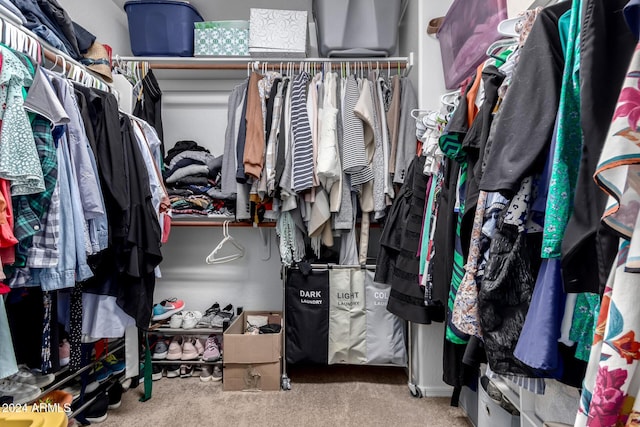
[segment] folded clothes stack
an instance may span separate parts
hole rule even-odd
[[[233,216],[235,208],[235,195],[224,194],[221,190],[220,181],[221,183],[222,156],[214,156],[206,148],[201,146],[194,141],[179,141],[169,150],[165,159],[165,169],[163,175],[174,215],[216,216],[220,215]]]

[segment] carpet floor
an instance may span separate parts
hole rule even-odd
[[[330,366],[318,368],[289,367],[288,372],[291,382],[291,390],[266,392],[223,392],[221,382],[201,382],[198,377],[164,379],[153,382],[153,398],[146,402],[138,401],[143,392],[143,384],[123,394],[122,404],[118,409],[110,410],[107,419],[99,426],[104,427],[226,426],[375,426],[468,427],[472,426],[460,408],[449,407],[449,398],[414,398],[409,393],[405,369],[396,368],[342,366]]]

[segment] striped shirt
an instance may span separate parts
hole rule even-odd
[[[293,190],[298,193],[309,189],[313,187],[313,159],[314,161],[312,138],[307,109],[306,108],[306,87],[310,76],[305,72],[296,76],[292,84],[291,107],[291,122],[293,137],[293,161],[292,170]]]
[[[366,156],[364,142],[364,133],[362,120],[354,114],[354,109],[358,101],[360,95],[360,91],[354,75],[348,77],[345,93],[343,120],[343,170],[347,173],[352,175],[352,188],[373,179],[373,173],[368,163]]]

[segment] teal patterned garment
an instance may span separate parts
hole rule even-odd
[[[453,132],[448,133],[445,131],[439,140],[439,146],[446,156],[460,163],[460,171],[457,184],[460,196],[460,204],[459,211],[455,213],[456,216],[455,245],[452,276],[448,298],[446,337],[447,340],[455,344],[464,344],[468,341],[469,337],[457,329],[453,323],[451,318],[458,289],[462,281],[465,272],[464,267],[465,260],[462,251],[460,236],[462,217],[464,210],[464,197],[466,185],[467,173],[467,166],[466,155],[462,147],[462,139],[460,134]]]
[[[454,256],[453,269],[449,295],[448,300],[446,338],[446,339],[455,344],[464,344],[468,342],[469,336],[461,331],[453,324],[452,317],[457,293],[465,273],[464,265],[465,261],[462,250],[462,245],[460,236],[461,232],[462,219],[464,211],[464,196],[466,187],[467,173],[467,160],[461,163],[458,185],[460,197],[460,208],[456,215],[457,215]]]
[[[590,352],[595,330],[598,314],[600,310],[600,295],[593,293],[579,293],[576,298],[576,302],[572,319],[572,324],[570,332],[569,339],[577,343],[575,357],[580,360],[589,361]]]
[[[545,213],[545,222],[541,254],[542,258],[552,258],[561,256],[561,246],[567,224],[572,214],[574,194],[581,157],[582,147],[582,135],[580,119],[580,86],[579,76],[580,54],[580,36],[582,0],[573,0],[571,14],[568,37],[565,54],[565,63],[559,107],[558,118],[557,142],[553,158],[552,168]]]

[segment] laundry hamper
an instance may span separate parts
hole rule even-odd
[[[329,271],[313,271],[308,275],[304,275],[300,270],[292,269],[286,272],[285,295],[285,346],[286,362],[294,364],[301,363],[321,364],[326,365],[328,361],[329,302]]]

